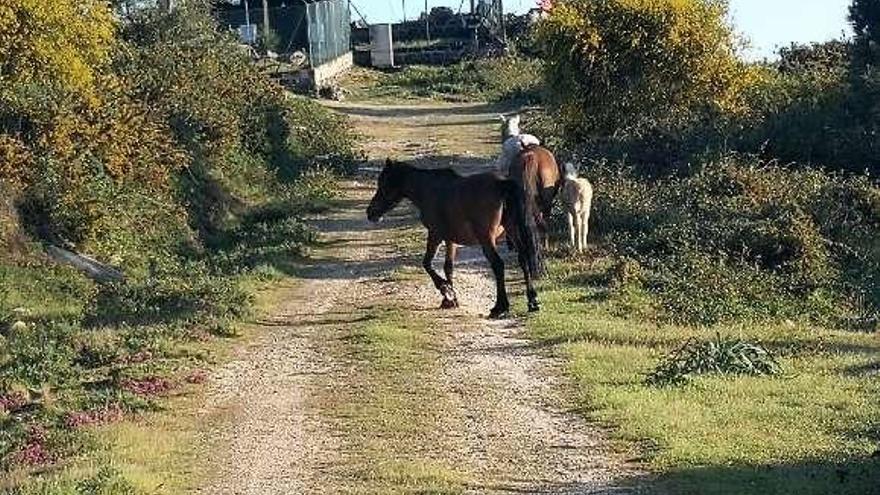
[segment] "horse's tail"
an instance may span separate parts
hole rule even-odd
[[[519,253],[525,254],[528,271],[532,277],[537,278],[543,273],[543,267],[537,230],[534,220],[534,216],[527,213],[526,205],[528,200],[524,194],[522,188],[514,181],[506,180],[501,182],[504,194],[504,204],[505,214],[509,214],[516,232],[511,232],[515,247]]]
[[[543,217],[543,213],[538,202],[540,197],[539,184],[538,164],[535,153],[530,153],[528,149],[519,156],[522,161],[520,169],[521,176],[516,179],[520,186],[520,190],[524,197],[524,201],[526,217],[536,251],[537,267],[535,278],[543,275],[545,271],[542,252],[544,244],[537,223],[540,218],[543,223],[550,220]]]

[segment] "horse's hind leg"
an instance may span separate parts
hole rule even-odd
[[[435,286],[444,296],[444,305],[446,300],[446,292],[448,284],[433,268],[432,263],[440,243],[440,241],[436,236],[429,232],[425,253],[423,259],[422,266],[431,278]],[[440,308],[444,307],[442,303]]]
[[[457,251],[457,246],[453,243],[447,240],[445,241],[446,253],[444,265],[444,272],[447,284],[444,290],[440,290],[443,292],[444,298],[441,308],[446,309],[455,308],[459,306],[457,299],[457,295],[454,289],[453,278],[454,263]]]
[[[523,273],[526,286],[526,292],[528,304],[528,312],[537,312],[540,308],[537,298],[537,292],[534,287],[532,278],[528,266],[528,256],[524,247],[518,251],[518,261]]]
[[[490,318],[495,319],[500,318],[507,314],[510,307],[505,284],[504,262],[498,253],[495,244],[490,241],[482,244],[483,252],[489,263],[496,281],[496,303],[490,312]]]

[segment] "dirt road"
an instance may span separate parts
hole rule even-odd
[[[322,234],[322,244],[301,268],[298,282],[283,292],[278,309],[261,323],[260,336],[214,375],[204,415],[207,482],[199,494],[452,493],[634,493],[633,488],[622,488],[633,469],[611,452],[605,432],[567,410],[557,361],[522,337],[518,320],[491,322],[485,319],[495,291],[485,263],[475,249],[462,252],[457,281],[462,308],[447,313],[437,309],[441,298],[417,266],[421,232],[410,209],[403,207],[385,223],[375,226],[365,220],[364,210],[373,189],[369,168],[345,186],[345,196],[339,209],[313,221]],[[487,106],[376,107],[339,105],[337,110],[349,114],[367,140],[364,148],[374,164],[387,156],[416,159],[425,166],[454,166],[471,171],[495,151],[496,113]]]

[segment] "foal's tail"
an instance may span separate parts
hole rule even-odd
[[[504,203],[505,215],[509,214],[515,228],[515,232],[509,232],[508,235],[512,237],[517,251],[525,255],[528,271],[532,277],[537,278],[542,274],[542,265],[537,228],[532,215],[528,215],[526,209],[526,198],[519,184],[513,181],[507,180],[501,182],[504,194]]]

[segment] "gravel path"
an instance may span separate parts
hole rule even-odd
[[[199,494],[434,493],[415,489],[411,479],[396,487],[377,489],[361,471],[372,462],[360,446],[376,432],[365,431],[355,414],[339,414],[339,404],[375,392],[376,384],[363,377],[364,364],[346,348],[366,308],[389,304],[431,321],[432,350],[417,357],[427,363],[418,385],[437,406],[434,414],[413,415],[412,422],[431,415],[419,427],[416,439],[383,439],[401,449],[400,459],[426,459],[452,467],[460,477],[452,491],[463,493],[635,493],[626,480],[638,473],[610,449],[604,431],[565,409],[559,361],[524,338],[518,320],[491,322],[485,319],[495,289],[479,251],[463,249],[455,283],[463,307],[447,313],[435,309],[440,300],[426,276],[394,277],[404,265],[411,274],[416,251],[403,240],[415,230],[412,211],[405,209],[378,228],[367,223],[363,213],[371,192],[372,179],[368,173],[346,185],[344,207],[314,222],[325,240],[294,285],[283,290],[280,307],[261,323],[260,336],[214,373],[209,399],[201,413],[206,426],[203,436],[209,480]],[[419,159],[426,167],[452,163],[471,171],[489,151],[495,119],[491,108],[447,105],[440,107],[340,107],[371,140],[365,148],[376,161],[387,155]],[[390,404],[408,391],[390,387],[382,398]],[[473,152],[456,156],[453,149],[469,149]],[[362,443],[352,443],[355,433]]]

